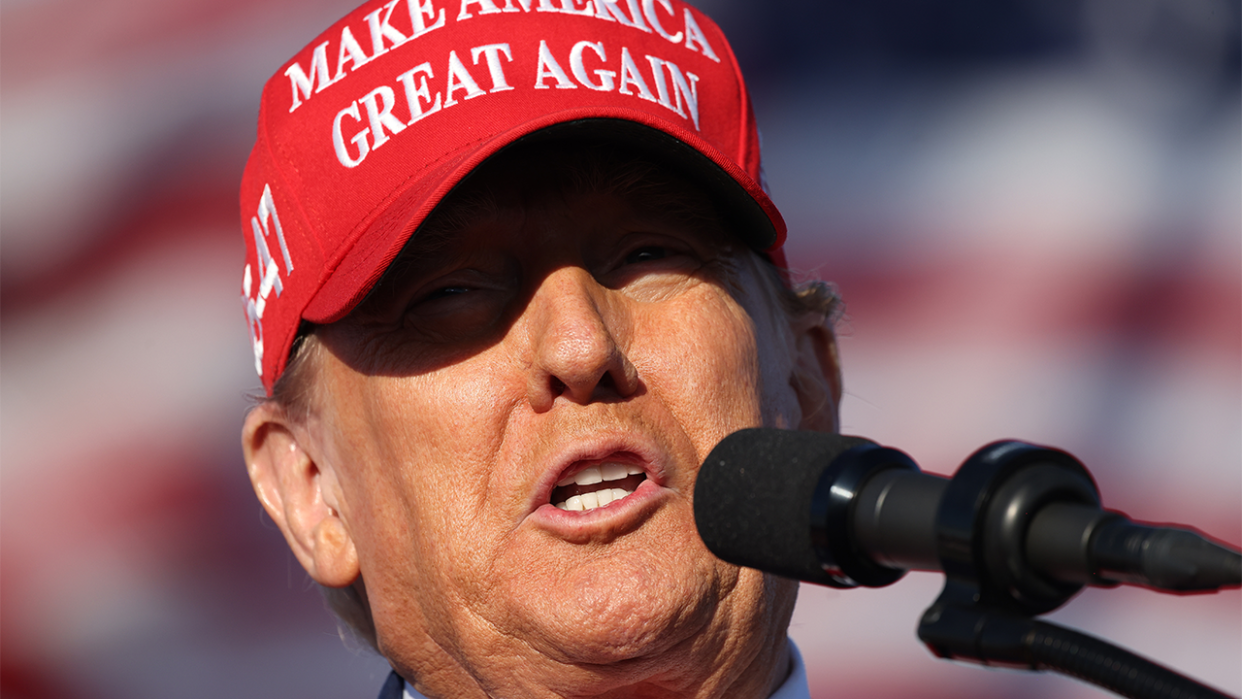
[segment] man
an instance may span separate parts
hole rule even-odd
[[[835,300],[822,284],[791,292],[781,270],[784,223],[760,185],[758,139],[742,79],[726,40],[705,16],[675,0],[378,0],[363,5],[307,46],[267,84],[241,195],[248,257],[241,286],[260,376],[270,397],[250,411],[242,443],[255,491],[311,577],[326,589],[335,610],[394,666],[384,697],[805,697],[805,673],[786,635],[797,583],[717,560],[694,532],[691,498],[698,465],[721,437],[754,425],[834,431],[840,390],[830,318]]]

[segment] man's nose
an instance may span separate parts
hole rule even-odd
[[[587,271],[579,267],[566,267],[555,271],[544,279],[528,306],[533,360],[528,379],[528,399],[535,412],[548,411],[561,396],[577,404],[628,397],[638,389],[637,373],[618,341],[620,334],[625,333],[625,312],[609,296],[610,292],[599,284]]]

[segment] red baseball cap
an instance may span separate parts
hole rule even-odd
[[[242,227],[246,245],[242,298],[255,352],[255,366],[268,393],[283,370],[302,322],[330,323],[343,317],[365,297],[430,212],[466,175],[495,152],[524,138],[617,138],[682,170],[709,190],[750,244],[783,268],[784,221],[763,189],[758,134],[740,69],[722,32],[702,13],[679,0],[371,0],[343,18],[307,46],[267,81],[261,99],[256,140],[241,185]]]

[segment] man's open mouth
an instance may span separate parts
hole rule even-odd
[[[608,505],[633,493],[646,478],[643,469],[634,465],[611,462],[605,462],[588,467],[559,481],[553,491],[551,501],[559,509],[570,511],[587,511]]]

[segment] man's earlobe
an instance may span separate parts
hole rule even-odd
[[[836,432],[839,427],[838,412],[842,391],[841,376],[835,334],[819,317],[811,313],[795,323],[793,330],[795,338],[795,360],[791,382],[798,399],[803,419],[797,429],[825,432]]]
[[[242,443],[247,469],[256,494],[269,515],[281,530],[297,559],[316,582],[333,588],[352,584],[359,576],[358,555],[347,526],[339,511],[337,485],[334,473],[321,467],[314,446],[306,443],[305,431],[292,423],[280,407],[271,403],[263,403],[251,410],[243,426]]]

